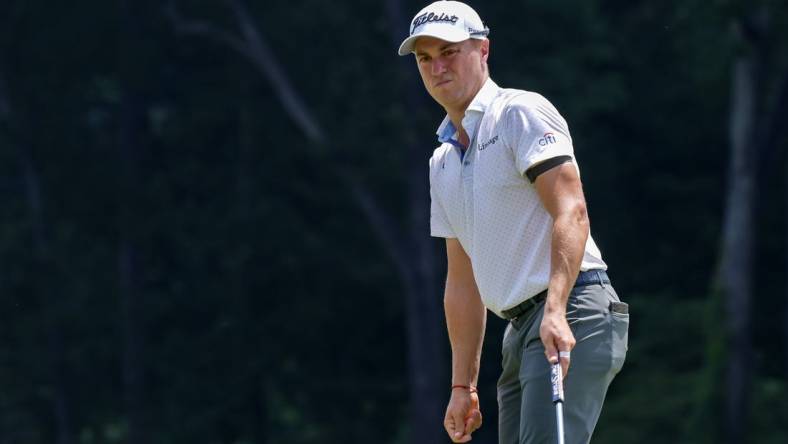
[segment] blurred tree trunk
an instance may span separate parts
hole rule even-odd
[[[127,444],[146,444],[151,442],[146,415],[144,373],[146,366],[143,347],[145,335],[143,305],[144,293],[141,282],[140,239],[141,205],[140,184],[144,181],[140,174],[139,159],[144,147],[144,135],[146,131],[147,105],[139,89],[136,77],[141,65],[135,54],[141,53],[136,46],[144,34],[140,8],[138,3],[125,0],[119,4],[121,27],[120,47],[118,51],[121,87],[122,94],[119,106],[117,142],[119,167],[118,220],[119,234],[117,256],[118,278],[122,335],[122,377],[123,399],[128,428],[127,435]]]
[[[770,111],[765,120],[765,124],[763,148],[766,151],[760,162],[759,171],[767,171],[778,160],[779,149],[781,138],[788,134],[788,126],[784,125],[788,114],[788,68],[779,77],[778,85],[776,89],[777,93],[773,95],[769,95],[766,97],[774,97],[774,104],[770,107]],[[784,362],[786,370],[788,370],[788,303],[785,308],[784,352],[785,360]],[[785,170],[779,169],[778,174],[783,173],[784,177],[788,177]],[[766,174],[761,174],[762,182],[766,181]],[[785,194],[788,195],[788,182],[786,182]],[[766,202],[767,208],[771,208],[771,202]],[[785,283],[788,290],[788,279]],[[788,255],[788,247],[784,250]],[[782,54],[787,54],[784,48]],[[788,269],[785,275],[788,278]],[[788,263],[788,256],[786,260]]]
[[[24,141],[18,141],[17,148],[20,156],[26,201],[29,212],[33,261],[36,269],[34,273],[49,278],[36,280],[33,286],[36,296],[49,300],[53,286],[52,280],[57,279],[52,258],[50,254],[51,250],[47,237],[44,219],[40,177],[33,160],[29,144]],[[60,298],[55,297],[55,301],[44,302],[46,325],[46,341],[47,362],[52,376],[52,411],[55,422],[55,443],[60,444],[70,444],[72,441],[70,404],[68,394],[69,382],[65,361],[66,345],[63,338],[63,328],[61,320],[64,316],[62,304],[58,303]],[[0,122],[10,124],[11,105],[7,93],[4,75],[0,71]]]
[[[742,49],[733,62],[730,119],[730,149],[726,211],[724,216],[722,253],[718,273],[718,284],[722,295],[726,302],[728,349],[727,359],[725,419],[725,439],[731,443],[745,442],[744,438],[749,414],[750,391],[753,360],[753,348],[751,334],[751,309],[753,294],[754,243],[755,233],[754,226],[758,160],[760,148],[756,142],[757,102],[761,69],[760,37],[764,31],[766,16],[762,9],[736,23],[735,31],[742,44]]]
[[[750,59],[755,59],[755,70],[756,83],[754,94],[763,101],[762,112],[756,114],[755,130],[748,142],[755,147],[756,177],[755,193],[756,211],[761,207],[760,190],[767,186],[767,182],[778,157],[781,139],[785,135],[788,128],[785,124],[788,113],[788,69],[785,65],[786,48],[779,46],[780,40],[776,34],[781,30],[775,26],[769,26],[769,11],[763,8],[738,26],[740,41],[750,54]],[[785,310],[785,365],[788,370],[788,304]],[[757,85],[766,85],[767,76],[775,79],[773,89],[768,90],[763,86],[758,89]],[[779,66],[781,61],[784,71],[777,73],[768,72]],[[772,208],[772,202],[765,202],[766,210]],[[788,194],[788,182],[786,182],[786,194]]]
[[[752,76],[752,60],[737,60],[734,70],[734,105],[732,111],[731,166],[728,179],[728,190],[723,239],[723,253],[720,269],[720,286],[726,302],[729,344],[726,413],[727,436],[731,443],[740,443],[747,416],[748,395],[752,349],[750,330],[750,316],[752,292],[753,245],[753,207],[755,175],[751,153],[754,149],[749,139],[752,134],[754,83]]]
[[[406,295],[406,332],[407,330],[411,437],[408,442],[415,444],[440,442],[444,437],[442,426],[443,413],[449,381],[442,377],[447,366],[443,350],[442,302],[433,243],[429,236],[429,189],[426,156],[430,152],[418,143],[410,143],[404,151],[408,160],[405,180],[408,211],[406,227],[399,227],[396,219],[386,212],[376,197],[349,171],[340,166],[334,166],[335,172],[351,191],[357,203],[398,271]],[[244,4],[239,0],[226,0],[227,5],[234,13],[239,31],[238,36],[207,22],[186,19],[179,14],[174,2],[168,2],[165,11],[178,33],[204,36],[226,45],[248,59],[272,86],[287,113],[314,146],[325,146],[327,138],[324,129],[289,80]],[[424,103],[420,85],[410,70],[406,85],[401,86],[406,92],[406,103],[409,109],[419,109]],[[393,20],[393,34],[401,25],[402,8],[399,0],[389,0],[386,6]]]
[[[234,257],[230,273],[231,288],[234,295],[228,304],[236,325],[250,325],[245,319],[251,311],[248,304],[250,293],[248,286],[250,271],[249,260],[253,252],[248,240],[253,237],[252,233],[256,226],[252,210],[254,189],[253,170],[254,151],[258,145],[255,133],[259,121],[249,100],[242,100],[238,107],[238,154],[236,162],[235,186],[236,198],[233,205],[236,216],[234,222],[236,227],[233,240]],[[269,417],[267,401],[268,397],[267,386],[263,383],[267,370],[273,364],[268,362],[267,354],[257,353],[240,368],[254,370],[244,370],[240,372],[241,377],[256,389],[248,390],[245,397],[245,405],[256,419],[255,423],[251,425],[252,441],[264,443],[268,442]],[[252,320],[251,325],[257,325],[263,330],[247,331],[240,331],[232,341],[234,349],[230,356],[243,356],[249,348],[251,338],[266,337],[265,326],[269,324],[266,320]],[[253,85],[245,78],[239,86],[242,92],[242,97],[252,97]]]
[[[764,147],[768,150],[761,162],[761,170],[764,170],[776,161],[781,138],[788,134],[788,127],[785,123],[788,112],[788,68],[781,75],[774,104],[766,121],[767,127],[765,134],[765,142]],[[788,370],[788,303],[785,308],[785,329],[784,346],[785,366],[787,372]],[[786,196],[788,196],[788,182],[787,180],[785,191]],[[788,177],[787,170],[782,170],[784,177]],[[788,243],[784,252],[788,253]],[[788,277],[788,269],[786,269],[785,277]],[[788,279],[785,283],[788,290]],[[783,55],[787,52],[783,48]],[[785,232],[788,233],[788,227]],[[788,262],[788,256],[785,261]],[[788,220],[788,212],[786,216]]]
[[[143,377],[144,369],[142,345],[144,332],[142,322],[140,298],[144,295],[140,290],[138,251],[134,223],[136,219],[135,188],[140,182],[137,165],[137,152],[140,148],[137,135],[141,110],[140,105],[135,98],[126,95],[121,102],[121,119],[118,145],[119,150],[121,190],[119,195],[120,217],[119,225],[118,262],[119,290],[123,344],[122,369],[123,396],[128,424],[128,444],[143,444],[148,442],[145,428],[143,399],[144,387]]]
[[[430,237],[429,208],[430,204],[427,159],[435,143],[430,134],[422,136],[414,134],[413,126],[407,125],[400,130],[405,133],[403,139],[408,141],[404,151],[406,158],[406,180],[409,215],[406,234],[414,254],[415,263],[411,262],[412,290],[408,292],[407,316],[408,320],[410,411],[411,436],[409,442],[426,444],[447,440],[442,425],[450,380],[445,376],[449,367],[444,350],[446,345],[442,304],[442,294],[435,251],[436,241]],[[428,103],[422,83],[416,74],[416,68],[411,57],[398,57],[395,52],[401,42],[408,19],[404,11],[412,9],[402,0],[387,0],[385,5],[391,39],[391,52],[402,68],[404,82],[398,86],[404,94],[404,104],[406,110],[422,110],[434,105]]]
[[[49,324],[47,328],[47,350],[53,385],[52,405],[56,428],[56,444],[68,444],[72,442],[71,435],[70,405],[67,394],[69,385],[67,378],[65,359],[65,345],[63,337],[61,320],[64,316],[62,304],[53,301],[45,305],[48,312],[46,318]],[[27,148],[22,148],[22,160],[27,201],[30,213],[33,249],[35,256],[34,262],[37,266],[37,272],[51,279],[56,276],[51,257],[49,244],[45,234],[42,206],[41,186],[38,173],[32,161],[31,154]],[[50,290],[52,285],[50,280],[39,280],[35,285],[38,295],[46,299],[54,295]]]

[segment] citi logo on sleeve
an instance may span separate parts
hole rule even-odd
[[[545,146],[549,144],[557,143],[557,140],[554,134],[550,132],[546,133],[545,133],[543,137],[538,140],[538,144],[541,146]]]
[[[485,142],[480,143],[478,146],[478,150],[481,151],[487,148],[487,147],[496,143],[499,137],[500,136],[496,135],[494,137]]]

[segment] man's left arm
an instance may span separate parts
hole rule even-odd
[[[553,221],[551,244],[551,270],[547,297],[545,302],[544,315],[540,328],[540,334],[548,361],[552,364],[559,362],[559,351],[570,352],[575,344],[575,339],[566,319],[566,310],[568,298],[579,273],[589,233],[589,221],[580,178],[576,168],[571,162],[565,162],[548,170],[537,177],[534,183],[537,192],[543,205],[551,216]],[[569,356],[560,358],[564,375],[568,374]]]

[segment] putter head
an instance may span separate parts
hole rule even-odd
[[[560,402],[564,402],[564,393],[562,379],[562,371],[560,363],[555,363],[551,368],[552,399],[554,403]]]

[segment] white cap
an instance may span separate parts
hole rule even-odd
[[[424,8],[416,14],[411,22],[409,36],[402,43],[398,52],[401,57],[413,52],[416,39],[422,36],[429,36],[450,42],[460,42],[470,38],[483,39],[489,34],[489,29],[485,26],[477,13],[469,6],[458,1],[442,0],[433,3]]]

